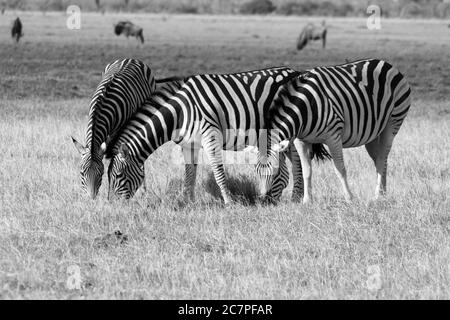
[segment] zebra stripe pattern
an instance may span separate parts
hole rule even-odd
[[[278,67],[232,74],[208,74],[189,77],[180,90],[164,103],[158,106],[156,111],[152,116],[139,114],[132,118],[114,146],[113,155],[108,172],[110,184],[110,195],[131,198],[142,183],[144,161],[160,146],[170,140],[182,146],[186,167],[185,192],[192,198],[198,160],[199,149],[203,147],[221,191],[225,203],[232,202],[225,184],[225,175],[223,166],[222,149],[238,151],[250,145],[257,146],[260,129],[265,128],[265,117],[280,87],[287,81],[300,73],[285,67]]]
[[[266,188],[271,185],[271,178],[276,170],[274,164],[277,160],[276,154],[292,141],[300,156],[303,174],[305,193],[303,201],[308,203],[311,198],[311,165],[309,155],[313,143],[323,143],[328,146],[347,201],[353,197],[349,190],[343,158],[342,149],[364,145],[375,164],[378,178],[376,192],[377,197],[386,192],[387,159],[394,139],[410,107],[410,87],[402,74],[395,67],[384,61],[372,59],[363,60],[332,67],[318,67],[292,80],[281,90],[270,115],[270,128],[275,137],[267,154],[268,162],[257,164],[258,172]]]
[[[107,65],[102,78],[92,98],[90,105],[89,117],[85,139],[85,145],[83,145],[73,138],[72,139],[75,146],[81,155],[80,170],[82,188],[88,192],[91,198],[95,198],[100,187],[104,168],[102,159],[110,141],[115,139],[120,130],[142,104],[146,99],[150,97],[155,89],[155,80],[151,69],[144,63],[138,60],[132,59],[121,59]]]

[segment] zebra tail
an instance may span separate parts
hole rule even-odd
[[[323,144],[319,143],[315,143],[313,144],[312,145],[312,150],[311,159],[315,159],[314,158],[318,161],[323,161],[330,160],[333,158],[325,148]]]

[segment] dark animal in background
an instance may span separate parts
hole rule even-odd
[[[311,23],[309,23],[305,26],[300,34],[300,35],[297,42],[297,50],[301,50],[309,43],[307,42],[318,40],[322,40],[322,47],[325,49],[326,44],[327,28],[325,24],[325,21],[323,21],[321,26],[317,26]]]
[[[5,12],[5,8],[3,8],[5,7],[1,8],[1,13],[3,16]]]
[[[23,35],[22,28],[23,30],[23,27],[20,19],[18,18],[17,17],[13,24],[11,31],[11,36],[16,39],[16,42],[18,42]]]
[[[144,43],[143,30],[142,28],[136,25],[129,21],[121,21],[114,25],[114,31],[117,36],[123,34],[128,38],[129,36],[133,36],[140,40],[143,44]]]

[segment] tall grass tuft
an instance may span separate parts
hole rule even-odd
[[[231,194],[233,200],[239,203],[246,205],[255,205],[257,202],[259,194],[258,188],[254,179],[244,174],[239,174],[235,176],[227,176],[226,180],[226,184]],[[206,191],[216,198],[221,198],[221,193],[219,188],[212,173],[209,173],[205,182],[205,186],[204,187]]]

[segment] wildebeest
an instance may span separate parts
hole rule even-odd
[[[309,23],[305,26],[300,34],[300,35],[297,42],[297,50],[301,50],[306,46],[309,41],[314,40],[318,40],[322,39],[322,45],[324,49],[326,45],[327,26],[326,28],[325,23],[325,21],[323,21],[321,26],[317,26],[311,23]]]
[[[143,30],[142,28],[136,25],[129,21],[121,21],[114,25],[114,31],[117,36],[124,34],[127,38],[130,36],[134,36],[138,39],[140,39],[142,43],[144,43]]]
[[[23,27],[20,18],[16,18],[16,19],[13,24],[11,31],[12,38],[15,38],[17,43],[23,35],[22,29]]]

